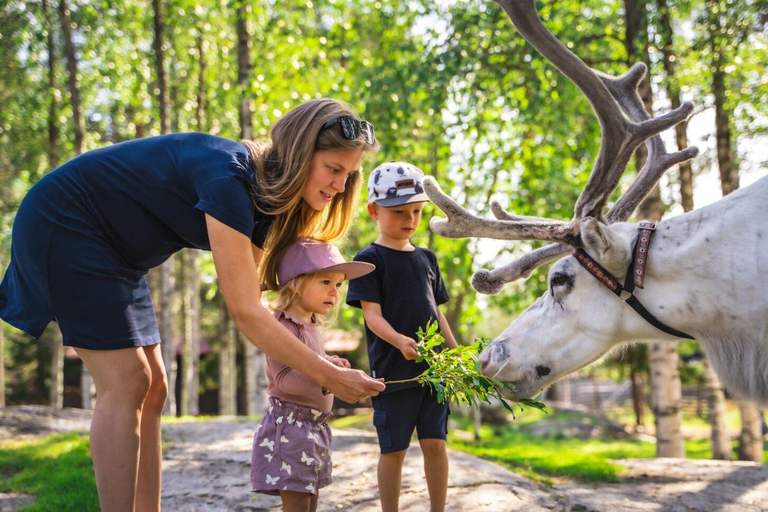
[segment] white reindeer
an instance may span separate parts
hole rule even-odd
[[[482,353],[483,372],[515,385],[515,397],[530,397],[560,378],[591,363],[619,345],[641,340],[673,341],[689,335],[701,342],[726,389],[759,403],[768,404],[768,190],[768,177],[707,207],[660,222],[652,236],[643,231],[651,243],[634,263],[641,225],[624,222],[669,167],[696,156],[696,147],[668,155],[658,133],[684,120],[694,108],[690,103],[654,120],[646,112],[636,89],[647,69],[640,63],[620,78],[608,77],[592,70],[562,44],[542,25],[532,0],[498,0],[522,35],[543,55],[580,88],[590,102],[601,123],[603,135],[601,149],[590,178],[575,207],[575,217],[570,223],[508,214],[495,202],[491,208],[497,220],[474,217],[443,193],[434,180],[428,180],[424,188],[432,200],[449,218],[431,220],[431,228],[438,234],[453,238],[472,236],[511,240],[544,240],[558,242],[535,251],[500,269],[476,272],[471,284],[481,293],[497,293],[505,283],[527,276],[538,266],[578,249],[580,257],[568,256],[554,264],[549,274],[548,291],[524,312]],[[601,214],[636,148],[645,141],[650,153],[638,177],[605,217]],[[627,282],[632,289],[636,274],[640,285],[644,265],[644,282],[632,293],[620,291],[630,268],[634,269]],[[639,302],[650,315],[647,320],[628,304]],[[612,291],[601,281],[620,285]]]

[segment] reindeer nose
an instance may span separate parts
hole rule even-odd
[[[551,373],[551,369],[545,366],[535,366],[536,374],[537,372],[538,377],[543,377],[548,375]]]

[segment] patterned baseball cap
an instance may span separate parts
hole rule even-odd
[[[417,167],[409,163],[393,161],[379,165],[371,173],[368,184],[368,204],[374,203],[386,207],[397,206],[410,203],[430,201],[428,197],[424,192],[423,185],[424,173]]]

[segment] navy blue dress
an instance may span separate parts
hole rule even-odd
[[[57,320],[66,346],[102,350],[154,345],[160,340],[146,275],[149,269],[157,266],[183,247],[210,250],[205,213],[250,238],[260,248],[263,244],[272,219],[255,209],[251,191],[255,183],[246,147],[239,143],[206,134],[189,133],[167,135],[121,143],[85,153],[54,170],[32,187],[18,209],[12,232],[11,261],[0,287],[0,318],[35,337],[39,337],[51,320]]]

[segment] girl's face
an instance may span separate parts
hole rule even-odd
[[[307,281],[302,292],[295,303],[304,313],[326,315],[336,306],[340,298],[340,289],[345,279],[345,274],[340,272],[325,272],[314,275]]]
[[[302,197],[315,211],[323,210],[331,201],[335,195],[345,191],[347,181],[350,175],[359,171],[360,165],[364,154],[362,150],[344,152],[332,151],[316,151],[311,161],[309,175],[302,192]]]

